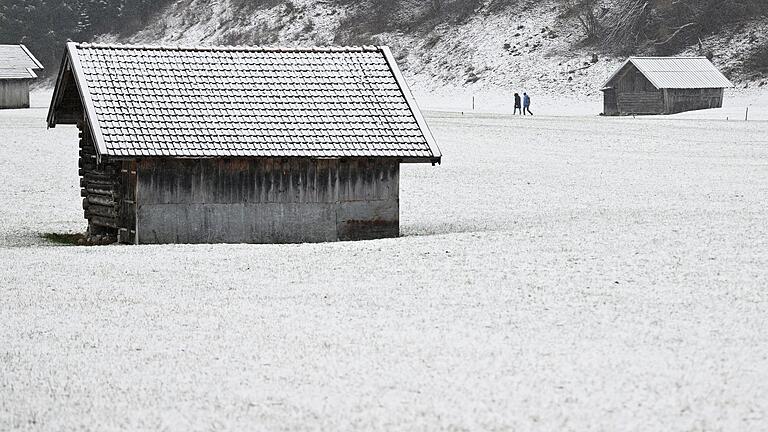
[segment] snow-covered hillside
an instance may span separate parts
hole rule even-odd
[[[200,0],[180,0],[155,22],[126,41],[134,43],[201,44],[220,45],[241,44],[297,46],[302,45],[363,44],[371,43],[391,46],[411,83],[418,89],[433,90],[446,87],[495,88],[514,88],[545,92],[590,95],[599,91],[600,80],[618,63],[619,59],[603,59],[596,64],[591,64],[592,53],[587,50],[574,51],[570,48],[582,37],[577,29],[558,25],[558,10],[547,2],[517,9],[507,8],[491,13],[478,12],[470,15],[466,21],[407,32],[391,29],[367,35],[351,34],[346,26],[366,13],[351,6],[340,8],[331,3],[314,0],[294,0],[292,8],[281,2],[265,6],[234,7],[233,0],[223,0],[211,4]],[[100,40],[115,41],[115,37],[105,36]],[[588,69],[576,70],[589,65]]]
[[[243,2],[239,0],[178,0],[145,28],[129,37],[106,35],[99,40],[138,43],[229,45],[239,44],[292,46],[303,45],[377,44],[391,46],[405,74],[416,89],[426,91],[462,88],[471,92],[489,91],[493,89],[526,90],[541,95],[596,97],[605,78],[624,58],[600,56],[595,64],[592,60],[594,48],[577,48],[585,37],[576,22],[561,17],[560,1],[523,1],[512,4],[508,2],[478,1],[477,8],[453,19],[429,20],[418,14],[427,2],[415,2],[411,9],[397,9],[399,15],[394,18],[399,25],[382,24],[381,11],[363,2],[341,2],[314,0]],[[745,45],[725,42],[715,37],[705,42],[712,45],[716,54],[715,62],[733,72],[739,82],[739,63],[731,59]],[[754,31],[768,25],[768,20],[757,21],[734,28],[729,40],[748,40],[756,34],[768,34]]]

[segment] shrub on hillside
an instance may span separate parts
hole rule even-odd
[[[744,62],[744,67],[760,74],[768,74],[768,41],[765,41],[761,44],[756,45]]]
[[[483,0],[392,0],[388,1],[372,0],[337,0],[340,9],[349,11],[341,26],[342,32],[337,35],[336,42],[346,44],[364,44],[375,43],[372,36],[389,31],[420,32],[430,32],[436,26],[443,23],[450,23],[455,24],[463,22],[483,5]]]
[[[593,40],[607,50],[622,53],[630,53],[640,51],[662,54],[669,54],[684,46],[692,45],[705,36],[715,33],[728,24],[745,19],[768,14],[768,2],[763,0],[590,0],[562,0],[566,17],[576,17],[581,23],[587,38]]]

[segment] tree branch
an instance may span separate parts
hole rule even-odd
[[[668,38],[665,41],[661,42],[654,42],[654,44],[658,46],[665,45],[671,41],[684,29],[699,24],[695,22],[691,22],[680,27],[678,27],[676,31]]]

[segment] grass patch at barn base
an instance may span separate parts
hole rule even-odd
[[[69,246],[86,245],[87,243],[87,238],[84,234],[80,233],[75,234],[71,233],[41,233],[40,237],[52,243],[60,245],[71,245]]]

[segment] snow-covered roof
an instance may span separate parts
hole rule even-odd
[[[181,47],[69,44],[48,117],[50,127],[67,122],[58,118],[68,81],[76,83],[100,155],[119,157],[163,156],[168,157],[301,157],[324,158],[351,157],[393,157],[412,162],[440,162],[441,154],[388,48],[384,47],[300,48],[231,47]],[[72,78],[64,76],[71,70]]]
[[[631,57],[614,72],[602,87],[609,87],[614,79],[624,70],[627,65],[632,64],[658,89],[688,89],[711,88],[732,88],[733,84],[705,57]]]
[[[0,45],[0,79],[31,79],[37,77],[34,69],[43,69],[42,65],[29,51],[24,45]]]

